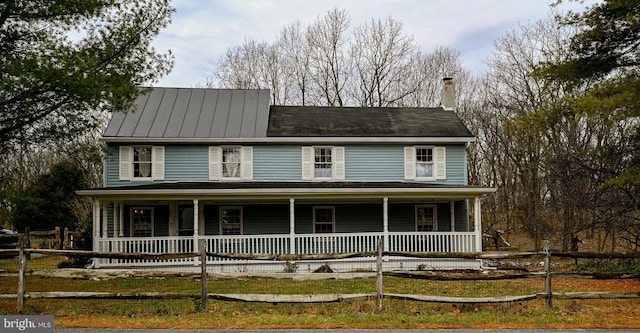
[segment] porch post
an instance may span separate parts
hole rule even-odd
[[[388,197],[384,197],[383,200],[383,250],[385,251],[389,251],[389,234],[388,225],[389,221],[388,216]]]
[[[450,218],[451,232],[455,232],[456,231],[455,228],[455,203],[452,199],[450,202]]]
[[[193,247],[194,251],[198,249],[199,249],[199,200],[197,199],[193,199],[194,211],[193,223],[194,223]],[[206,263],[201,263],[199,257],[196,257],[193,261],[194,265],[197,266]]]
[[[119,222],[120,226],[119,227],[119,232],[118,236],[120,237],[124,237],[124,219],[125,209],[124,204],[121,204],[119,208],[119,216],[120,214]]]
[[[113,216],[114,220],[113,223],[114,227],[114,231],[113,236],[118,238],[120,231],[119,232],[120,227],[120,217],[119,206],[120,206],[119,202],[114,202],[113,205]]]
[[[102,250],[98,248],[99,241],[100,235],[100,203],[98,199],[94,199],[93,208],[93,251],[98,251]]]
[[[481,211],[481,204],[480,197],[476,195],[474,203],[474,229],[476,236],[476,252],[482,252],[482,238]]]
[[[193,244],[197,245],[197,237],[199,234],[199,202],[198,198],[193,200],[194,210],[194,216],[193,220],[194,226],[194,233],[195,243]]]
[[[102,209],[103,208],[102,214],[103,212],[102,221],[102,226],[103,224],[102,231],[102,238],[107,238],[108,236],[108,202],[105,202],[104,201]]]
[[[296,254],[295,239],[295,201],[294,197],[289,199],[290,207],[290,250],[290,254]]]

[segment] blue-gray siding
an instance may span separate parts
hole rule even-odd
[[[404,181],[404,145],[384,145],[380,144],[366,145],[345,145],[345,176],[347,181]],[[253,176],[255,181],[301,181],[302,176],[301,157],[301,145],[254,145],[253,150]],[[165,150],[165,182],[192,181],[208,181],[208,145],[166,145]],[[447,177],[445,181],[439,180],[437,183],[467,185],[466,160],[466,152],[464,143],[459,145],[446,145],[446,157]],[[141,182],[119,181],[118,170],[119,151],[117,146],[113,146],[108,149],[106,160],[106,186],[137,185]]]
[[[324,202],[318,205],[308,204],[295,204],[295,232],[299,234],[313,233],[313,206],[330,206],[335,207],[335,233],[344,233],[383,232],[383,212],[382,203],[378,204],[371,203],[361,204],[338,204],[334,205]],[[204,203],[202,208],[206,235],[220,235],[219,215],[220,207],[225,206],[242,207],[243,215],[243,231],[245,235],[276,234],[289,234],[289,204],[258,204],[242,205],[226,204],[222,205]],[[415,216],[415,203],[389,203],[389,232],[411,232],[416,231]],[[154,213],[154,236],[169,236],[169,221],[170,209],[168,205],[153,205]],[[436,203],[438,226],[438,231],[451,231],[450,212],[450,203]],[[469,231],[468,224],[468,216],[464,209],[467,205],[466,200],[454,202],[456,231]],[[135,207],[142,207],[146,205],[126,205],[124,217],[124,237],[130,236],[130,208]],[[109,236],[113,238],[113,223],[112,206],[108,206],[108,226]]]

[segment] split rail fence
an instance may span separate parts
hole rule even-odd
[[[30,249],[22,242],[18,250],[0,250],[0,257],[18,257],[18,285],[16,294],[0,294],[0,299],[17,299],[16,311],[22,313],[26,299],[199,299],[200,310],[207,310],[208,299],[232,301],[276,303],[321,303],[369,299],[376,298],[377,308],[382,308],[384,299],[397,299],[430,302],[460,304],[503,303],[545,299],[548,306],[553,307],[553,299],[623,299],[640,298],[640,291],[618,292],[553,292],[552,281],[554,277],[568,278],[631,279],[640,279],[640,272],[622,273],[570,273],[552,272],[552,257],[560,258],[591,259],[640,259],[640,253],[602,253],[552,252],[546,240],[544,251],[538,252],[430,253],[384,252],[379,240],[377,252],[310,255],[255,255],[207,252],[205,243],[201,242],[198,252],[157,254],[139,253],[120,253],[67,250]],[[200,257],[200,269],[201,293],[117,292],[26,292],[25,278],[28,273],[27,267],[28,259],[31,254],[55,256],[125,259],[160,260]],[[340,259],[375,256],[377,258],[376,271],[376,292],[360,294],[289,294],[223,294],[209,293],[207,286],[208,275],[206,268],[207,257],[247,260],[278,260],[286,262],[300,260],[317,260]],[[539,278],[545,278],[545,290],[535,294],[525,295],[493,297],[451,297],[385,293],[383,276],[418,279],[441,280],[485,280]],[[544,272],[519,272],[496,275],[470,272],[453,276],[433,271],[382,271],[382,261],[385,256],[400,256],[416,258],[445,258],[494,260],[544,258]],[[289,273],[293,276],[298,273]]]

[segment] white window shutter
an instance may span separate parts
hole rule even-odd
[[[444,147],[436,147],[434,148],[435,170],[435,178],[438,179],[446,179],[446,148]]]
[[[345,151],[344,147],[334,147],[333,151],[334,157],[333,156],[334,164],[334,179],[337,180],[344,180],[345,178]]]
[[[251,146],[243,147],[241,149],[241,176],[242,180],[253,180],[253,150]]]
[[[222,152],[221,151],[221,147],[215,146],[209,146],[209,180],[221,180],[221,156]]]
[[[302,180],[313,180],[314,170],[314,147],[302,147]]]
[[[415,147],[410,146],[406,146],[404,149],[404,167],[405,179],[416,179],[416,166]]]
[[[152,148],[153,168],[153,180],[164,180],[165,176],[165,157],[164,159],[165,151],[165,146],[155,146]]]
[[[119,146],[119,180],[131,180],[132,158],[132,150],[130,146]]]

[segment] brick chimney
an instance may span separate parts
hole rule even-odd
[[[443,80],[443,86],[441,96],[441,106],[446,110],[454,110],[455,108],[456,97],[455,88],[453,81],[453,78],[445,77]]]

